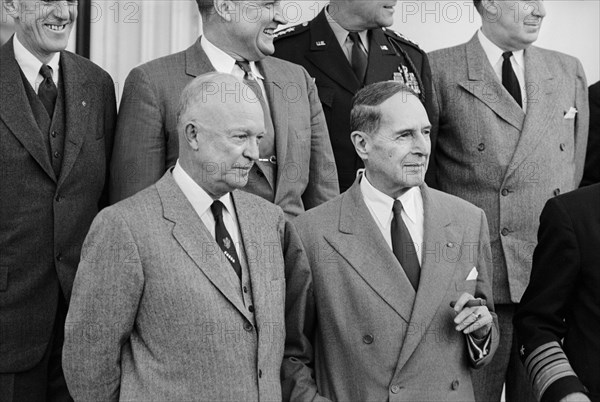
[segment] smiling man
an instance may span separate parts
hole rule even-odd
[[[3,0],[4,11],[13,18],[16,33],[0,50],[0,400],[5,401],[71,401],[63,376],[61,358],[64,322],[83,241],[93,219],[100,208],[107,204],[106,177],[116,118],[116,106],[113,82],[107,73],[86,59],[65,51],[77,14],[77,2],[48,1]]]
[[[475,0],[475,5],[482,18],[482,27],[468,43],[432,52],[430,58],[440,112],[436,148],[433,152],[436,182],[439,189],[462,198],[482,208],[488,216],[494,269],[493,293],[501,331],[500,346],[492,363],[473,375],[477,400],[499,402],[505,380],[507,402],[534,400],[513,337],[512,317],[529,281],[540,213],[547,200],[561,193],[568,192],[578,187],[582,177],[585,158],[589,116],[586,78],[581,63],[571,56],[533,46],[538,37],[546,12],[545,3],[540,1]]]
[[[352,97],[359,89],[368,84],[388,80],[403,82],[419,93],[431,121],[436,121],[435,108],[431,92],[431,72],[426,54],[414,43],[398,33],[386,28],[393,24],[393,17],[397,0],[332,0],[312,21],[286,29],[277,34],[275,56],[302,65],[315,80],[320,100],[324,110],[336,163],[341,191],[348,189],[355,180],[357,171],[364,165],[356,153],[348,135],[350,110]]]
[[[212,72],[196,78],[183,90],[177,113],[179,156],[174,168],[168,170],[157,183],[133,196],[102,211],[94,222],[86,240],[66,323],[64,355],[65,375],[70,389],[77,401],[277,401],[281,399],[280,371],[284,342],[284,274],[282,250],[285,227],[284,215],[281,209],[259,197],[239,190],[246,185],[252,167],[259,157],[259,144],[265,135],[263,113],[259,104],[245,99],[242,94],[250,89],[232,75]]]
[[[387,81],[369,85],[358,92],[353,101],[351,119],[351,139],[365,166],[350,189],[335,199],[293,220],[286,260],[286,344],[282,372],[284,401],[474,401],[470,367],[479,368],[489,362],[499,340],[491,293],[488,230],[486,218],[482,210],[458,198],[429,188],[424,182],[430,151],[430,125],[426,112],[417,95],[402,83]],[[466,303],[476,298],[479,306],[470,306]]]
[[[127,79],[120,108],[111,171],[111,202],[121,200],[152,184],[174,165],[178,154],[178,142],[176,128],[177,99],[184,86],[196,76],[213,71],[233,74],[248,83],[251,89],[246,96],[262,106],[267,130],[260,148],[260,156],[250,173],[249,181],[244,190],[262,197],[282,207],[287,216],[293,217],[332,198],[339,193],[336,169],[325,120],[313,81],[302,67],[269,56],[274,52],[273,39],[275,29],[281,24],[286,24],[280,0],[197,0],[202,19],[204,35],[185,51],[150,62],[134,69]]]

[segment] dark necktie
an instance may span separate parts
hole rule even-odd
[[[52,119],[56,100],[58,93],[57,88],[52,78],[52,68],[45,64],[40,68],[40,73],[44,79],[40,84],[38,90],[38,96],[48,113],[50,119]]]
[[[242,273],[241,265],[232,239],[224,224],[222,211],[223,211],[224,206],[222,202],[217,200],[212,203],[211,210],[215,219],[215,238],[217,243],[220,247],[228,261],[230,262],[238,277],[241,279]]]
[[[502,70],[502,83],[503,85],[519,105],[522,107],[521,89],[518,80],[514,71],[511,64],[510,59],[512,55],[512,52],[508,51],[502,54],[503,59]]]
[[[243,80],[244,83],[251,88],[262,107],[265,124],[266,134],[262,139],[259,146],[260,158],[268,159],[274,154],[274,128],[267,104],[261,88],[254,75],[249,64],[249,62],[244,60],[245,61],[236,61],[236,63],[245,73]]]
[[[360,35],[356,32],[350,32],[349,36],[353,43],[352,50],[351,62],[352,68],[357,78],[362,85],[364,81],[367,69],[368,61],[368,57],[361,45]]]
[[[392,208],[393,216],[391,227],[391,235],[393,252],[403,268],[414,289],[417,291],[420,277],[420,267],[414,243],[401,215],[401,212],[403,208],[402,204],[399,200],[395,200]]]

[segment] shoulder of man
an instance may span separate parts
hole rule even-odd
[[[99,66],[90,60],[86,58],[75,53],[66,50],[61,52],[61,57],[68,59],[71,62],[78,65],[78,67],[86,71],[87,78],[93,80],[97,80],[99,81],[108,79],[112,84],[112,78],[109,73]]]
[[[422,53],[425,53],[419,46],[416,42],[412,41],[402,34],[396,31],[389,28],[382,27],[381,29],[386,37],[387,37],[389,41],[393,41],[395,43],[403,46],[407,46],[413,48]]]
[[[293,26],[285,28],[275,33],[274,41],[277,42],[288,39],[297,37],[301,34],[308,33],[310,28],[309,26],[309,22],[303,22],[303,23]]]

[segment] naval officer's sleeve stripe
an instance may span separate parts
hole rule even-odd
[[[541,400],[543,394],[554,382],[561,378],[569,376],[576,376],[576,375],[569,363],[567,358],[558,342],[554,341],[540,346],[533,351],[527,358],[525,362],[526,369],[535,394],[538,400]]]

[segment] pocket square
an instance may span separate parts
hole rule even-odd
[[[473,267],[469,274],[468,275],[466,279],[467,280],[476,280],[478,276],[478,271],[476,267]]]
[[[564,119],[574,119],[577,113],[578,112],[576,108],[572,107],[570,107],[570,108],[564,115]]]

